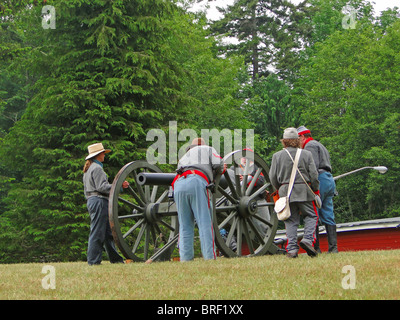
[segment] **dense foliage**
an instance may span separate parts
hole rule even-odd
[[[177,121],[179,129],[255,129],[257,150],[267,161],[278,148],[283,128],[305,124],[330,149],[335,175],[365,166],[386,165],[390,170],[384,175],[367,170],[338,181],[339,195],[335,201],[338,222],[396,216],[400,215],[400,192],[396,186],[399,176],[399,120],[400,30],[397,8],[374,16],[370,3],[365,0],[308,0],[296,6],[287,1],[241,0],[223,10],[224,16],[220,21],[209,22],[202,13],[191,13],[186,9],[193,1],[137,0],[70,0],[26,1],[4,1],[0,6],[0,203],[0,262],[13,262],[49,260],[85,260],[89,221],[82,189],[82,167],[88,144],[100,141],[113,150],[105,164],[110,181],[124,164],[135,159],[143,159],[149,146],[145,133],[152,128],[168,129],[169,121]],[[54,5],[56,10],[56,28],[43,28],[42,21],[49,17],[41,13],[44,5]],[[356,10],[355,28],[342,28],[346,4]],[[237,36],[238,43],[226,44],[225,36]]]
[[[372,24],[371,17],[363,17],[357,22],[358,26],[345,32],[339,30],[333,33],[322,43],[315,46],[312,58],[308,60],[301,73],[299,84],[301,88],[304,120],[329,148],[334,162],[336,174],[367,166],[386,165],[390,170],[383,177],[375,171],[367,171],[338,181],[339,196],[337,215],[340,220],[369,219],[399,215],[399,207],[400,193],[396,185],[399,167],[398,161],[399,153],[399,105],[400,97],[396,88],[399,82],[399,60],[397,53],[399,49],[400,21],[398,20],[388,25],[382,20]]]

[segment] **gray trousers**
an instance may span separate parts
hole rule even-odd
[[[94,195],[87,200],[87,205],[91,220],[90,227],[90,231],[88,243],[87,260],[89,265],[100,264],[102,260],[103,247],[104,247],[108,255],[110,262],[113,263],[123,262],[123,258],[118,253],[114,244],[113,238],[108,218],[108,200]]]
[[[317,225],[318,221],[318,217],[317,210],[312,201],[306,202],[294,202],[290,203],[291,215],[289,219],[285,220],[285,224],[287,240],[286,251],[289,253],[297,253],[299,249],[297,238],[297,231],[300,221],[300,213],[302,214],[304,222],[304,230],[303,241],[312,244],[315,242],[315,232]]]

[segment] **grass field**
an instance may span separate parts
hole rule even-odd
[[[38,264],[18,264],[0,265],[0,299],[5,300],[77,300],[129,299],[140,300],[243,300],[323,299],[356,300],[361,299],[396,300],[400,299],[400,250],[386,251],[343,252],[338,254],[321,254],[315,259],[302,254],[296,259],[289,259],[282,255],[230,259],[220,258],[216,261],[204,261],[200,259],[185,263],[176,262],[112,264],[106,261],[100,266],[88,266],[85,262]],[[49,266],[54,267],[50,272],[43,268]],[[44,289],[52,284],[56,289]]]

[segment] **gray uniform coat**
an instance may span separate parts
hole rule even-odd
[[[94,161],[90,166],[86,173],[84,173],[83,178],[84,190],[85,198],[87,199],[95,194],[100,197],[108,199],[108,196],[112,186],[108,181],[108,177],[104,171],[102,165]]]
[[[317,170],[322,170],[330,172],[332,172],[332,168],[330,160],[330,156],[328,151],[324,145],[317,141],[312,139],[313,140],[310,140],[305,144],[304,149],[310,151],[312,154],[314,161]]]
[[[273,155],[269,176],[272,184],[279,192],[280,197],[283,197],[287,195],[288,187],[293,166],[293,162],[285,150],[281,150]],[[311,153],[306,150],[302,150],[298,166],[299,169],[305,179],[310,185],[313,191],[319,191],[319,186],[318,173]],[[314,200],[314,196],[304,182],[298,172],[297,172],[292,192],[290,198],[290,202],[297,202],[312,201]],[[287,149],[294,159],[296,154],[297,148],[289,147]]]
[[[209,182],[213,181],[216,173],[219,173],[223,171],[224,165],[222,159],[214,148],[210,146],[204,145],[198,146],[192,146],[187,152],[179,161],[178,166],[178,170],[181,169],[182,171],[191,170],[198,170],[204,173],[208,178]]]
[[[318,217],[316,208],[313,204],[314,196],[302,179],[299,173],[296,173],[295,181],[290,198],[290,207],[291,215],[285,222],[287,241],[286,249],[288,253],[297,255],[299,248],[297,237],[297,231],[300,221],[300,211],[304,220],[304,232],[302,242],[312,245],[315,240],[315,232],[318,221]],[[280,197],[286,196],[293,166],[293,162],[285,150],[281,150],[273,155],[269,176],[272,184],[279,192]],[[299,162],[298,167],[305,180],[310,183],[312,190],[317,191],[319,188],[318,174],[311,152],[306,150],[302,150]],[[297,148],[288,147],[287,149],[294,160]]]

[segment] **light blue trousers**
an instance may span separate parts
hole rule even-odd
[[[318,209],[318,214],[320,219],[322,223],[326,225],[336,225],[334,214],[333,199],[335,192],[336,186],[331,173],[327,172],[320,173],[318,178],[320,183],[320,195],[322,203],[322,207]]]
[[[197,175],[188,175],[177,180],[174,185],[174,198],[177,206],[179,225],[179,245],[180,261],[192,261],[194,257],[194,226],[196,221],[199,231],[201,250],[204,260],[216,259],[214,239],[214,234],[211,215],[211,206],[206,189],[207,183],[203,178]]]

